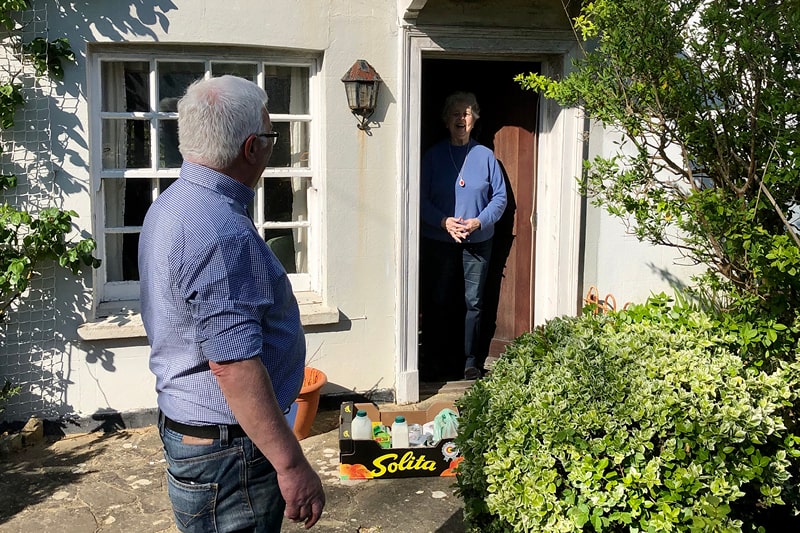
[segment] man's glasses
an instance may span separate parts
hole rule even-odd
[[[273,140],[273,143],[276,142],[279,136],[279,132],[275,131],[271,131],[273,132],[254,134],[258,137],[268,138]]]

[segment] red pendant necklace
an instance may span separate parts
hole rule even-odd
[[[448,143],[450,157],[453,165],[457,172],[458,184],[461,188],[465,187],[465,182],[462,173],[469,153],[469,149],[472,141],[468,141],[464,159],[464,160],[460,169],[455,161],[452,148],[453,146],[452,144]]]

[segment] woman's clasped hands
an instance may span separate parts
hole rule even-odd
[[[474,231],[480,228],[480,222],[478,218],[464,219],[460,217],[446,217],[442,222],[442,226],[457,243],[461,243]]]

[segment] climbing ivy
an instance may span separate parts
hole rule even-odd
[[[75,211],[58,209],[54,207],[32,210],[29,206],[12,204],[4,197],[6,192],[16,187],[18,183],[18,175],[0,175],[0,264],[0,322],[6,320],[8,310],[24,293],[44,262],[52,261],[76,274],[83,265],[98,267],[100,263],[93,255],[97,243],[91,238],[72,239],[73,221],[78,215]],[[6,54],[21,53],[23,61],[32,63],[37,76],[48,76],[57,80],[63,79],[64,63],[75,59],[67,39],[59,38],[51,41],[38,37],[16,48],[12,45],[7,45]],[[0,129],[7,130],[15,126],[15,117],[18,110],[27,104],[21,90],[24,73],[0,72]],[[20,11],[29,7],[27,2],[16,0],[0,0],[0,26],[13,33],[19,29],[16,20]],[[5,39],[8,44],[15,39]]]

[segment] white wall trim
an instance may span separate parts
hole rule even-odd
[[[427,0],[397,0],[397,12],[400,16],[401,20],[410,21],[414,21],[427,2]]]
[[[401,90],[399,102],[401,119],[398,134],[400,148],[398,152],[400,160],[398,166],[400,170],[397,236],[399,263],[396,301],[398,305],[397,324],[399,353],[396,362],[395,401],[400,404],[419,402],[418,343],[418,295],[418,268],[419,256],[417,243],[419,239],[419,164],[410,164],[419,161],[420,116],[420,85],[415,81],[420,79],[421,65],[421,53],[417,50],[412,50],[414,42],[408,29],[404,27],[400,33],[402,54],[399,77]]]
[[[534,326],[556,316],[576,313],[580,275],[579,266],[580,244],[583,237],[581,230],[581,199],[576,178],[581,174],[583,134],[581,112],[577,109],[564,109],[553,101],[542,97],[540,105],[540,127],[538,153],[537,213],[534,321]],[[564,74],[567,67],[568,59],[566,54],[542,63],[543,75],[558,76]]]

